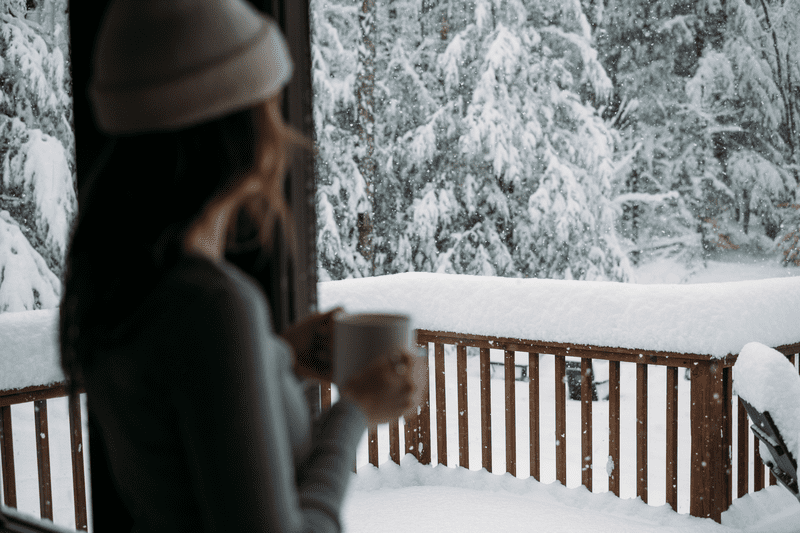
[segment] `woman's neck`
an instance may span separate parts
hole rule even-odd
[[[223,260],[232,209],[231,202],[223,202],[219,204],[209,206],[203,214],[190,228],[184,242],[184,248],[188,253],[198,254],[216,261]]]
[[[225,251],[228,232],[232,220],[243,201],[247,196],[258,194],[263,186],[261,180],[256,177],[251,177],[242,181],[234,190],[210,203],[204,210],[200,216],[190,227],[184,242],[184,250],[190,253],[202,255],[216,261],[223,260]]]

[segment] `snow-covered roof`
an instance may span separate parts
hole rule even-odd
[[[605,282],[522,279],[422,273],[409,273],[371,278],[324,282],[317,287],[320,310],[341,306],[348,312],[399,312],[411,315],[414,327],[421,329],[531,340],[680,353],[704,354],[718,357],[738,353],[745,344],[756,341],[773,347],[800,342],[800,278],[789,278],[690,285],[641,285]]]

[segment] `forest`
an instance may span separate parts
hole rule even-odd
[[[633,281],[635,266],[666,257],[697,265],[731,251],[768,257],[788,265],[800,265],[800,217],[797,122],[800,102],[800,0],[310,0],[317,160],[317,275],[321,281],[416,271],[515,277]],[[0,0],[0,312],[56,307],[59,303],[63,260],[77,207],[66,0]]]
[[[517,277],[631,281],[632,265],[666,256],[699,263],[734,249],[747,254],[772,254],[787,265],[800,263],[796,121],[800,99],[798,32],[800,2],[791,0],[312,0],[314,111],[318,148],[318,259],[320,280],[420,271]]]

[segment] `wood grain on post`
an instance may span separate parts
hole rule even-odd
[[[749,452],[750,432],[748,418],[744,405],[740,397],[738,403],[738,450],[737,454],[738,458],[737,469],[737,493],[740,498],[749,493]]]
[[[722,371],[723,381],[723,402],[722,406],[723,430],[723,441],[722,446],[723,456],[723,460],[721,472],[722,480],[722,487],[724,491],[724,498],[722,502],[722,511],[728,509],[732,503],[733,499],[732,455],[733,427],[733,398],[732,394],[733,386],[733,375],[732,368],[728,367],[723,367]]]
[[[537,353],[529,353],[529,424],[530,446],[530,476],[539,481],[540,481],[541,460],[540,453],[540,397],[539,374],[539,363],[540,355]]]
[[[480,348],[480,372],[481,394],[481,420],[482,454],[482,465],[488,472],[492,472],[492,444],[491,411],[491,385],[490,352],[489,348]]]
[[[754,492],[757,492],[761,490],[765,487],[765,466],[760,456],[758,442],[755,438],[753,449],[754,477]]]
[[[722,468],[724,462],[723,439],[722,431],[724,394],[722,365],[717,361],[706,361],[693,365],[691,373],[691,423],[692,427],[691,444],[691,474],[690,515],[707,518],[720,522],[724,503],[724,498],[720,490],[724,483]]]
[[[769,484],[770,486],[778,484],[777,483],[777,481],[774,475],[770,469],[769,474]]]
[[[414,455],[419,462],[418,444],[419,422],[418,408],[417,412],[413,412],[404,417],[404,453]]]
[[[469,440],[467,374],[466,370],[467,362],[467,346],[459,345],[457,348],[457,377],[458,399],[458,420],[459,442],[459,465],[469,470]]]
[[[588,358],[581,358],[581,428],[582,432],[581,443],[581,461],[582,483],[590,492],[592,491],[593,473],[593,463],[592,459],[593,455],[592,444],[593,435],[592,424],[592,409],[593,405],[592,390],[593,377],[592,364],[592,360]]]
[[[428,393],[425,395],[424,400],[420,406],[417,421],[418,425],[417,430],[417,441],[418,459],[421,464],[431,464],[431,431],[430,402],[430,384],[428,384]],[[430,359],[426,356],[423,360],[423,371],[428,381],[430,378]]]
[[[78,397],[70,397],[68,404],[71,448],[73,479],[73,490],[76,530],[87,530],[88,526],[87,515],[85,481],[82,436],[82,421],[80,401]]]
[[[397,464],[400,464],[399,428],[399,420],[393,420],[389,422],[389,451],[390,459]]]
[[[13,432],[10,406],[0,406],[0,465],[2,465],[2,474],[4,503],[9,507],[16,508],[17,504],[13,442]]]
[[[444,345],[436,342],[435,347],[435,366],[434,370],[435,376],[436,398],[436,416],[437,438],[437,447],[438,463],[447,466],[447,438],[446,415],[446,402],[445,369]]]
[[[49,446],[49,435],[47,409],[47,400],[39,400],[34,402],[34,417],[39,489],[40,509],[40,517],[53,520],[52,503],[51,472]]]
[[[609,490],[619,497],[620,493],[620,362],[616,361],[609,361],[609,452],[610,460],[613,466],[609,479]]]
[[[368,457],[369,461],[373,466],[377,467],[379,466],[378,447],[378,435],[377,426],[370,426],[368,429]]]
[[[516,477],[516,439],[515,390],[516,374],[515,367],[515,351],[505,350],[504,354],[505,384],[505,425],[506,447],[506,471]]]
[[[562,484],[566,486],[566,384],[565,357],[557,355],[555,357],[555,424],[556,433],[555,437],[556,453],[556,479]]]
[[[678,367],[666,367],[666,477],[665,481],[666,485],[666,502],[671,506],[674,511],[677,511],[677,483],[678,461]]]
[[[648,411],[647,407],[648,397],[648,364],[637,363],[636,386],[636,416],[637,420],[636,431],[637,494],[646,504],[648,500]]]

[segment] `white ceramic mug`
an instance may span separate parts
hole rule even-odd
[[[340,387],[351,378],[360,373],[373,359],[383,357],[391,358],[399,357],[401,350],[411,350],[410,318],[406,315],[373,313],[355,314],[340,313],[335,318],[332,361],[332,381]]]

